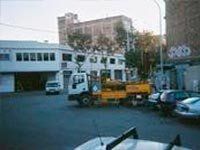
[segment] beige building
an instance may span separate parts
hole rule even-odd
[[[114,41],[115,41],[116,32],[115,32],[114,28],[116,23],[121,21],[127,31],[131,31],[132,29],[132,20],[129,18],[123,15],[110,17],[93,20],[81,22],[78,19],[78,15],[76,14],[70,13],[66,13],[64,16],[60,17],[58,17],[58,24],[59,36],[59,40],[60,44],[66,44],[68,41],[68,35],[74,32],[80,32],[78,33],[88,34],[92,36],[92,41],[95,42],[99,35],[104,35],[110,39]]]

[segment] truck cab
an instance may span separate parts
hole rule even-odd
[[[84,92],[89,92],[88,78],[86,73],[75,73],[77,74],[72,74],[69,81],[68,90],[68,94],[71,95],[78,95]]]
[[[100,87],[101,87],[100,81],[96,80],[91,76],[85,73],[76,73],[72,74],[69,81],[68,90],[68,100],[71,101],[79,101],[77,102],[81,105],[89,105],[94,101],[90,98],[92,98],[92,94],[96,93],[100,91]]]

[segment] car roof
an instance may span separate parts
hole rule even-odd
[[[187,92],[183,90],[179,90],[171,89],[169,90],[165,90],[164,93],[179,92]]]
[[[59,83],[59,81],[47,81],[47,83]]]
[[[127,150],[133,150],[150,149],[159,150],[163,150],[167,148],[168,144],[164,143],[157,142],[153,141],[144,140],[132,139],[127,139],[112,149],[115,150],[122,150],[120,149]],[[101,139],[99,138],[95,138],[90,140],[85,143],[84,143],[76,148],[74,149],[77,150],[106,150],[106,148],[107,144],[114,140],[116,138],[112,137],[101,137]],[[187,148],[176,146],[175,146],[171,149],[174,150],[188,150]],[[103,145],[101,145],[101,140],[103,143]]]

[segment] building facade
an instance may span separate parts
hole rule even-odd
[[[166,4],[166,26],[167,42],[167,46],[170,51],[171,48],[175,48],[186,46],[191,50],[190,56],[195,56],[200,55],[200,1],[198,0],[165,0]]]
[[[93,20],[81,22],[79,22],[77,14],[70,13],[66,13],[64,16],[60,17],[58,17],[58,24],[59,38],[59,42],[60,44],[64,44],[68,43],[68,35],[72,33],[77,32],[91,35],[93,43],[94,42],[95,44],[95,42],[100,35],[104,35],[113,41],[115,41],[115,39],[116,33],[114,29],[117,22],[122,22],[125,28],[128,32],[131,32],[132,30],[132,21],[131,19],[127,17],[122,15],[120,16],[109,17],[100,19]]]
[[[85,72],[99,76],[105,69],[108,70],[111,79],[115,79],[119,80],[124,81],[126,80],[125,69],[125,65],[124,56],[120,54],[115,54],[111,55],[96,53],[84,53],[75,51],[70,47],[66,45],[65,46],[57,44],[43,43],[38,42],[34,41],[0,41],[0,93],[5,92],[25,91],[36,90],[44,90],[45,84],[47,81],[54,80],[60,81],[62,89],[67,89],[69,78],[71,74],[78,71]],[[106,65],[101,61],[102,57],[107,59]]]
[[[187,90],[200,91],[200,69],[199,71],[200,65],[200,0],[165,0],[166,6],[166,31],[167,41],[168,57],[168,61],[173,66],[170,71],[171,82],[172,88],[185,89]]]

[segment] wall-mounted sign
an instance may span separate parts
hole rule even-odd
[[[67,62],[62,62],[61,65],[61,69],[66,69],[67,67]]]
[[[191,49],[188,47],[184,45],[176,47],[171,47],[169,51],[168,50],[168,54],[169,58],[177,58],[186,57],[191,55]]]

